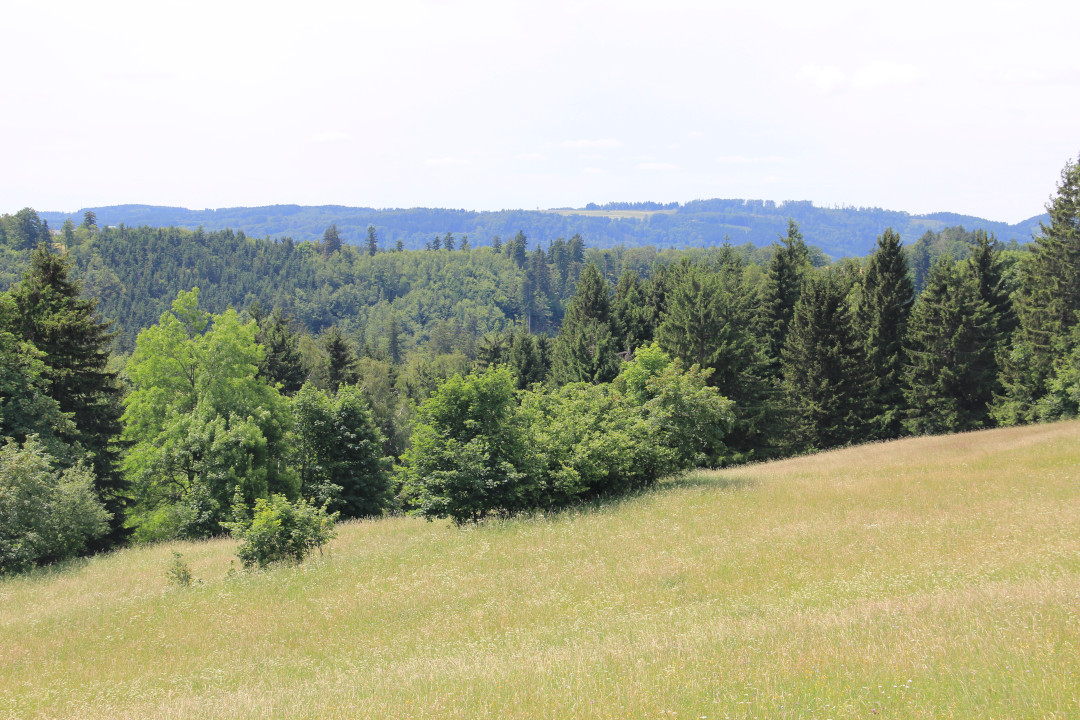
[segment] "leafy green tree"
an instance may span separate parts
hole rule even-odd
[[[141,332],[125,372],[133,388],[124,401],[124,438],[130,445],[123,466],[135,492],[134,518],[138,537],[145,540],[173,537],[202,537],[221,532],[234,504],[252,506],[256,500],[275,492],[295,497],[299,484],[287,461],[291,453],[285,437],[292,424],[287,401],[257,375],[265,352],[255,340],[256,322],[242,322],[235,310],[214,316],[198,308],[198,289],[181,293],[157,324]]]
[[[1034,421],[1039,417],[1039,401],[1046,393],[1050,379],[1054,373],[1054,362],[1060,353],[1080,310],[1080,162],[1069,161],[1063,170],[1057,192],[1049,204],[1050,225],[1041,224],[1041,234],[1035,238],[1033,251],[1021,266],[1021,284],[1015,297],[1019,325],[1006,352],[1001,375],[1004,392],[995,399],[992,414],[999,423],[1007,425]]]
[[[552,379],[558,384],[583,381],[597,383],[611,381],[617,375],[619,367],[618,346],[611,328],[610,295],[609,287],[596,266],[590,263],[583,271],[574,295],[569,304],[564,321],[553,350]]]
[[[906,406],[902,378],[906,362],[905,345],[906,329],[915,293],[909,278],[906,259],[898,234],[888,229],[877,239],[877,247],[865,271],[855,314],[855,328],[862,340],[869,381],[868,398],[870,405],[869,431],[872,437],[884,439],[899,437],[902,433]]]
[[[246,517],[228,524],[233,536],[241,541],[237,554],[245,567],[265,567],[271,564],[284,562],[299,563],[336,536],[334,525],[338,513],[328,514],[325,509],[312,504],[303,498],[291,503],[285,495],[274,494],[268,498],[257,498],[250,519]]]
[[[81,225],[83,228],[90,232],[95,232],[98,228],[96,214],[91,210],[86,210],[83,215],[83,221]]]
[[[301,494],[318,504],[337,510],[346,518],[379,515],[387,504],[389,496],[389,479],[382,451],[384,438],[377,427],[362,391],[356,386],[344,384],[333,398],[308,383],[296,397],[294,408],[297,462],[301,481]]]
[[[106,534],[109,528],[109,514],[96,498],[92,474],[84,465],[78,465],[61,470],[42,444],[32,437],[21,445],[10,438],[0,450],[0,574],[28,569],[35,565],[67,559],[84,551],[92,541]]]
[[[789,330],[783,353],[783,386],[793,417],[788,432],[788,446],[795,450],[827,449],[863,439],[865,431],[865,361],[860,343],[856,340],[843,287],[828,273],[818,273],[807,278]]]
[[[479,375],[453,376],[418,407],[411,445],[402,458],[403,466],[401,477],[404,497],[419,513],[429,518],[450,517],[456,522],[478,521],[491,513],[509,513],[527,508],[534,492],[526,485],[531,473],[525,467],[528,450],[525,429],[517,410],[515,378],[508,367],[498,365]]]
[[[96,492],[114,521],[106,542],[119,542],[127,536],[124,527],[127,485],[118,468],[118,454],[114,442],[121,432],[120,388],[116,374],[107,368],[113,336],[109,324],[98,317],[96,302],[83,296],[80,285],[69,277],[70,263],[66,257],[53,254],[41,244],[31,255],[30,266],[22,280],[11,292],[17,315],[17,335],[42,352],[43,376],[48,384],[48,393],[57,402],[60,412],[70,417],[76,427],[72,440],[86,450],[96,484]]]
[[[942,256],[931,270],[924,290],[916,302],[910,318],[907,353],[910,358],[904,372],[904,391],[909,409],[904,423],[907,430],[914,434],[929,434],[977,429],[986,426],[997,370],[994,358],[996,329],[994,315],[980,293],[979,284],[970,263],[956,263],[948,256]]]

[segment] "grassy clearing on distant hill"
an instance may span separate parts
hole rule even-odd
[[[622,502],[573,512],[460,529],[406,518],[343,525],[326,554],[302,566],[226,577],[236,546],[230,540],[136,548],[59,569],[0,581],[0,717],[183,718],[529,717],[794,718],[1080,718],[1080,422],[915,439],[718,472],[699,471]],[[165,574],[175,548],[204,582],[187,588],[168,587]]]
[[[585,210],[571,209],[567,210],[557,209],[542,211],[565,216],[572,216],[577,215],[591,217],[602,217],[616,219],[625,219],[627,218],[641,220],[646,219],[656,214],[673,214],[678,210],[654,210],[650,211],[638,210]]]

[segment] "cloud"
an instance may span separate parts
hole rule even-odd
[[[851,83],[853,87],[860,89],[874,89],[885,86],[910,84],[921,78],[922,74],[921,70],[916,66],[888,61],[877,61],[862,68],[854,74]]]
[[[640,170],[657,171],[671,171],[680,169],[678,165],[669,163],[655,162],[643,162],[637,164],[636,168]]]
[[[602,174],[606,171],[600,168],[591,167],[583,168],[581,172],[584,174]]]
[[[833,65],[806,65],[800,68],[796,74],[796,78],[807,83],[824,92],[828,92],[841,87],[859,90],[870,90],[888,86],[911,84],[921,78],[923,73],[917,66],[889,61],[876,61],[853,72],[847,72]]]
[[[345,142],[353,138],[347,133],[335,130],[333,131],[325,131],[318,133],[310,138],[310,142],[320,144],[327,144]]]
[[[521,153],[515,156],[515,160],[538,161],[546,160],[546,156],[541,153],[531,152],[533,153]]]
[[[564,148],[569,149],[605,149],[618,148],[623,146],[622,142],[614,138],[603,138],[601,139],[588,139],[566,140],[556,143],[549,144],[550,147]]]
[[[466,159],[454,157],[442,157],[440,158],[428,158],[425,163],[430,166],[459,166],[466,165],[469,163]]]
[[[687,138],[696,139],[701,139],[707,136],[703,131],[692,131],[687,134]]]
[[[1031,69],[1011,69],[1005,73],[1002,79],[1006,83],[1016,85],[1038,85],[1043,84],[1046,80],[1046,76],[1041,72]]]
[[[762,156],[756,157],[740,155],[729,155],[725,156],[720,156],[716,158],[716,162],[724,164],[754,164],[783,162],[785,159],[779,156]]]

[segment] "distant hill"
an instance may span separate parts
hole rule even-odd
[[[890,226],[910,245],[928,230],[937,231],[953,226],[986,230],[1002,241],[1028,242],[1048,216],[1040,215],[1015,225],[951,213],[920,215],[874,208],[823,208],[806,201],[775,202],[758,200],[714,199],[662,205],[655,203],[612,203],[602,206],[590,204],[583,209],[474,211],[436,208],[380,209],[329,205],[319,206],[280,205],[199,210],[149,205],[124,205],[82,209],[75,213],[39,212],[55,230],[70,216],[77,225],[86,209],[95,211],[99,225],[119,225],[241,230],[249,236],[290,237],[297,241],[318,240],[329,225],[335,223],[343,240],[357,245],[366,238],[368,225],[376,227],[382,247],[392,246],[399,238],[407,249],[420,249],[435,236],[450,232],[459,237],[467,234],[472,245],[488,245],[495,235],[505,239],[521,231],[532,241],[546,243],[552,239],[580,234],[591,248],[616,246],[705,247],[724,243],[769,245],[786,232],[788,218],[796,220],[806,240],[834,258],[866,255],[872,251],[877,235]]]

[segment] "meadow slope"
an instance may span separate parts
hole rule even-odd
[[[873,445],[750,467],[692,473],[619,503],[462,529],[405,517],[346,524],[323,556],[297,567],[228,575],[236,545],[229,540],[144,547],[0,581],[0,717],[21,718],[627,718],[1080,718],[1080,423],[1071,422]],[[170,587],[164,574],[177,549],[202,583],[186,588]]]

